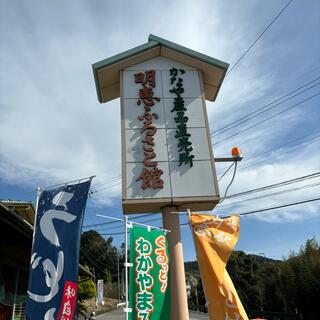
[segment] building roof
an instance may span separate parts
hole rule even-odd
[[[17,200],[3,199],[5,200],[0,200],[0,204],[1,203],[7,207],[7,208],[16,213],[32,225],[34,225],[35,211],[33,204],[31,201],[25,201]]]
[[[3,226],[8,224],[15,229],[20,233],[23,234],[32,240],[33,233],[33,229],[35,212],[32,202],[15,200],[4,199],[6,200],[0,200],[0,223],[3,223]],[[79,263],[79,274],[86,277],[94,278],[94,275],[88,270]]]
[[[21,216],[15,211],[11,209],[2,201],[0,201],[0,223],[3,225],[9,225],[20,233],[23,234],[29,238],[32,238],[33,230],[33,226],[25,219]]]
[[[211,101],[215,100],[229,65],[229,64],[185,47],[161,38],[150,34],[147,43],[98,62],[92,65],[97,92],[98,100],[102,103],[112,100],[120,96],[120,71],[124,69],[153,58],[160,56],[182,63],[201,70],[204,86],[205,98]]]

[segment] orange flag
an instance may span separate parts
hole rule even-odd
[[[210,319],[219,320],[248,320],[248,318],[229,275],[225,268],[233,249],[237,242],[239,234],[239,216],[232,216],[224,219],[220,219],[211,215],[194,214],[190,214],[189,219],[192,230],[197,251],[197,258],[203,283]]]

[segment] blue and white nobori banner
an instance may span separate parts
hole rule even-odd
[[[39,198],[36,218],[28,285],[28,295],[26,305],[26,318],[29,320],[62,320],[73,319],[76,303],[78,276],[79,251],[81,230],[86,203],[91,182],[91,179],[84,182],[76,184],[68,185],[49,190],[44,190]]]

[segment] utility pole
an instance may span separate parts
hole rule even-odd
[[[94,302],[97,302],[97,281],[96,277],[95,268],[93,267],[94,282],[96,290],[96,296],[95,297],[96,301]]]
[[[118,303],[120,303],[120,277],[119,262],[120,258],[119,257],[119,250],[117,250],[117,266],[118,282]]]
[[[122,281],[122,296],[124,297],[125,288],[124,287],[124,267],[122,270],[121,283]]]

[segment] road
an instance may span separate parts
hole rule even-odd
[[[124,314],[122,311],[122,309],[118,309],[111,312],[106,313],[102,315],[96,317],[97,320],[124,320],[125,318]],[[206,314],[194,312],[190,311],[189,314],[190,318],[188,319],[193,320],[209,320],[209,316]]]

